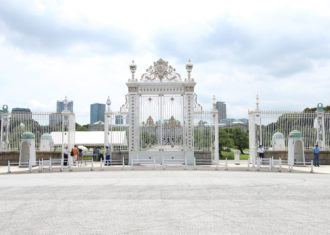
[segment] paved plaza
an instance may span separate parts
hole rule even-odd
[[[321,174],[229,171],[189,170],[134,170],[130,171],[109,171],[18,174],[0,174],[0,234],[7,234],[227,234],[231,233],[240,234],[330,234],[330,174]]]

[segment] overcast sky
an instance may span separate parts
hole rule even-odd
[[[137,65],[137,74],[139,78],[153,62],[161,58],[169,62],[182,76],[186,77],[185,64],[189,57],[194,65],[192,74],[197,83],[196,92],[200,103],[209,109],[213,93],[218,100],[226,101],[228,117],[238,118],[247,117],[248,110],[254,107],[256,93],[260,96],[261,106],[275,109],[291,107],[313,107],[319,102],[330,105],[330,1],[263,1],[211,1],[207,0],[199,1],[186,0],[147,1],[143,0],[135,1],[81,1],[62,0],[54,1],[26,1],[2,0],[0,4],[0,105],[7,104],[11,107],[27,107],[34,111],[56,111],[56,100],[62,100],[65,96],[74,101],[74,109],[79,123],[89,123],[90,103],[100,102],[104,104],[108,95],[111,99],[115,111],[124,103],[127,90],[125,83],[130,76],[129,65],[134,58]]]

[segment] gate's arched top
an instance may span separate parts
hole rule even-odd
[[[181,76],[179,73],[177,73],[175,68],[168,64],[168,62],[163,60],[164,59],[159,59],[158,61],[154,62],[153,66],[150,66],[146,71],[146,73],[142,74],[141,79],[141,81],[182,81]]]

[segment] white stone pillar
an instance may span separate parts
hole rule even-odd
[[[214,161],[217,165],[219,162],[219,135],[218,118],[218,112],[216,108],[216,101],[214,96],[213,101],[213,111],[214,129],[215,129],[214,134],[215,135],[214,142]]]
[[[111,101],[109,97],[108,98],[106,102],[107,108],[104,115],[105,115],[104,118],[104,148],[105,150],[107,145],[108,147],[109,143],[109,125],[111,113]]]
[[[9,149],[9,125],[10,121],[9,114],[7,113],[3,113],[1,118],[1,126],[0,147],[0,151],[8,151]]]
[[[184,119],[185,125],[185,136],[186,154],[187,162],[190,166],[191,165],[193,164],[194,156],[194,126],[193,122],[194,116],[193,118],[194,112],[194,89],[195,83],[190,81],[185,84],[184,91],[184,110],[185,114],[184,112],[185,121]]]
[[[139,103],[138,88],[138,84],[135,82],[129,82],[128,84],[127,82],[128,89],[128,93],[129,125],[129,160],[131,163],[131,159],[136,158],[138,157],[139,145],[140,138],[139,133]]]
[[[253,111],[249,111],[249,156],[253,163],[255,164],[256,154],[256,140],[255,123],[255,113]]]
[[[3,142],[4,136],[3,138],[4,132],[4,115],[2,114],[0,114],[1,118],[0,120],[1,120],[0,139],[0,152],[4,151]]]
[[[316,114],[317,138],[317,144],[318,144],[320,149],[323,150],[325,149],[325,123],[324,112],[323,105],[319,103],[317,109]]]

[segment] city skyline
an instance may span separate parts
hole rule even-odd
[[[312,2],[304,1],[239,1],[235,2],[221,1],[170,1],[162,6],[162,10],[152,10],[156,5],[144,0],[137,2],[128,2],[100,1],[96,3],[76,1],[5,1],[0,3],[0,105],[7,104],[11,107],[28,107],[34,112],[53,112],[54,103],[66,96],[75,103],[75,111],[78,123],[85,124],[90,122],[89,104],[95,102],[104,103],[109,95],[112,101],[112,110],[117,111],[125,102],[127,88],[125,84],[130,76],[129,65],[134,59],[137,66],[136,76],[139,78],[152,63],[160,58],[169,62],[184,79],[187,75],[184,67],[190,57],[193,64],[192,76],[198,84],[196,91],[199,103],[206,108],[211,108],[213,94],[219,100],[224,100],[229,108],[226,116],[233,118],[246,118],[248,110],[255,108],[255,96],[259,94],[261,107],[275,109],[315,107],[319,102],[329,106],[330,94],[328,90],[329,85],[330,63],[329,42],[330,2],[321,0]],[[170,18],[167,12],[173,12]]]

